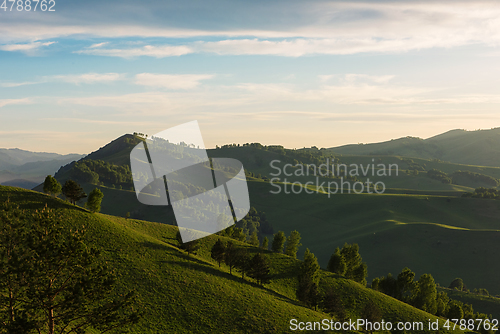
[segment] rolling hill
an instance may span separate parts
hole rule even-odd
[[[64,201],[32,191],[17,188],[0,186],[0,200],[4,202],[8,198],[25,210],[39,210],[46,205],[57,213],[60,223],[67,229],[86,229],[86,244],[101,249],[105,262],[118,273],[117,295],[132,289],[137,291],[138,298],[136,306],[141,310],[142,316],[138,324],[128,329],[127,333],[255,333],[287,333],[290,319],[302,321],[318,321],[330,319],[330,315],[301,306],[295,297],[296,271],[300,261],[284,255],[264,251],[271,261],[272,283],[262,287],[249,280],[230,274],[225,266],[219,267],[210,257],[210,249],[218,237],[214,235],[201,239],[201,248],[196,255],[188,255],[179,249],[175,237],[177,230],[175,226],[123,218],[102,214],[93,214],[79,207],[71,205]],[[426,323],[437,318],[397,300],[330,273],[321,271],[322,282],[333,286],[342,294],[348,318],[356,319],[360,316],[362,307],[369,301],[376,302],[386,321],[421,321]],[[236,242],[241,247],[247,247],[251,253],[260,252],[257,248]]]
[[[460,164],[482,166],[493,166],[500,167],[500,128],[494,128],[489,130],[478,130],[474,131],[458,130],[452,130],[447,132],[424,140],[424,139],[413,137],[407,137],[379,143],[347,145],[329,148],[329,150],[341,155],[391,155],[427,159],[437,159]]]
[[[295,229],[301,233],[303,247],[298,257],[301,257],[306,246],[318,257],[321,266],[325,268],[331,253],[346,242],[360,244],[361,253],[369,268],[369,280],[391,273],[396,275],[405,267],[409,267],[418,274],[431,273],[441,285],[446,286],[456,277],[462,277],[473,288],[485,288],[495,295],[500,293],[497,277],[500,273],[498,267],[490,265],[491,255],[500,251],[500,201],[460,197],[464,193],[482,185],[474,182],[465,185],[445,184],[426,176],[428,170],[437,169],[450,174],[460,170],[488,175],[496,179],[500,178],[500,168],[468,165],[416,158],[411,159],[397,156],[328,156],[343,163],[367,164],[374,160],[387,164],[396,162],[401,170],[400,175],[384,179],[388,187],[386,195],[348,194],[329,196],[322,194],[270,194],[275,189],[265,178],[272,178],[273,169],[269,166],[272,160],[279,160],[283,163],[317,163],[317,158],[327,153],[323,150],[287,150],[280,147],[266,147],[251,144],[242,146],[230,145],[208,151],[210,157],[228,157],[240,160],[249,174],[249,186],[251,205],[264,212],[275,231],[282,230],[288,234]],[[174,219],[172,212],[166,207],[144,205],[138,202],[131,183],[125,184],[121,189],[116,185],[81,182],[84,189],[88,194],[93,188],[100,188],[105,195],[101,212],[123,217],[129,212],[132,218],[172,224]],[[127,165],[130,151],[141,139],[126,134],[81,160],[100,159],[111,165]],[[74,163],[60,169],[55,177],[61,182],[73,177]],[[313,176],[289,177],[288,182],[314,180]],[[417,167],[424,170],[415,175],[408,173]]]

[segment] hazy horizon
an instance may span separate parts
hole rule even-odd
[[[408,136],[403,136],[396,138],[390,138],[383,140],[375,142],[362,142],[342,143],[337,145],[321,146],[316,145],[295,147],[288,147],[280,143],[265,143],[258,140],[246,142],[233,142],[217,143],[213,146],[209,146],[205,144],[207,149],[214,149],[218,146],[229,144],[235,144],[256,143],[260,143],[267,146],[272,145],[280,145],[287,149],[292,149],[309,148],[313,146],[320,148],[330,148],[343,146],[348,145],[355,145],[360,143],[367,144],[372,144],[390,141],[403,138]],[[54,153],[62,155],[78,154],[79,155],[87,155],[95,151],[114,140],[122,136],[118,136],[109,140],[108,142],[104,143],[100,146],[87,152],[66,152],[46,151],[30,151],[35,153]],[[490,130],[500,128],[500,127],[494,127],[486,129],[476,129],[472,130],[464,129],[451,129],[446,131],[442,133],[435,134],[425,138],[417,136],[410,136],[425,140],[444,133],[451,131],[459,130],[463,130],[468,132]],[[19,147],[0,147],[0,149],[6,149],[11,150],[18,149],[28,151],[30,150]],[[133,133],[126,133],[131,135]]]

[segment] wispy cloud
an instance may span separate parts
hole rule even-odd
[[[85,73],[87,74],[71,75],[65,75],[45,76],[36,81],[14,82],[8,82],[0,83],[0,87],[17,87],[26,85],[41,84],[51,82],[64,82],[76,84],[85,84],[104,83],[108,83],[124,79],[126,75],[117,73]]]
[[[0,99],[0,108],[1,108],[8,105],[17,104],[29,104],[33,103],[32,99],[28,98],[24,98],[20,99]]]
[[[86,73],[88,74],[74,75],[63,75],[53,76],[48,79],[56,81],[69,82],[67,83],[80,84],[107,83],[120,80],[125,76],[117,73],[106,73],[102,74],[96,73]]]
[[[15,52],[21,52],[31,56],[38,54],[39,50],[44,47],[45,47],[53,44],[57,42],[50,41],[52,42],[35,42],[23,44],[10,44],[0,45],[0,50],[4,51]]]
[[[394,75],[373,75],[361,74],[349,73],[344,75],[334,75],[336,74],[328,75],[318,75],[319,81],[325,83],[333,79],[337,79],[342,82],[347,83],[353,83],[368,82],[382,84],[387,83],[395,77]]]
[[[102,42],[100,43],[96,43],[89,46],[88,48],[92,49],[93,48],[98,48],[108,44],[108,42]]]
[[[191,89],[195,88],[199,85],[201,80],[205,80],[210,79],[214,77],[214,75],[206,75],[182,74],[178,75],[162,74],[142,73],[136,75],[135,83],[138,85],[160,88],[171,89]]]
[[[108,56],[126,58],[131,58],[141,56],[148,56],[152,57],[161,58],[173,56],[180,56],[195,52],[191,47],[185,45],[177,46],[167,45],[157,46],[147,45],[140,48],[114,49],[108,49],[96,47],[77,51],[73,52],[79,54],[84,54],[102,56]]]

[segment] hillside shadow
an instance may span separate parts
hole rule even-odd
[[[303,305],[297,301],[292,299],[266,287],[256,283],[232,274],[219,270],[215,267],[211,267],[210,264],[200,261],[194,258],[190,257],[189,260],[194,260],[193,262],[169,261],[160,261],[168,264],[173,264],[203,272],[209,275],[213,275],[222,278],[231,280],[238,283],[245,284],[251,286],[255,288],[261,289],[279,300],[299,306],[303,307]],[[271,281],[274,277],[276,276],[271,276]]]
[[[77,210],[81,212],[89,212],[80,206],[74,205],[59,198],[55,198],[45,194],[33,191],[26,190],[24,191],[19,191],[14,188],[12,190],[8,189],[3,189],[0,193],[0,201],[6,201],[8,200],[12,203],[19,206],[20,209],[24,209],[35,210],[42,209],[46,206],[52,209],[70,209]]]
[[[148,241],[144,241],[146,242],[139,242],[139,243],[141,246],[156,250],[161,250],[165,251],[167,250],[171,250],[171,248],[165,245]]]
[[[300,266],[301,265],[296,265],[292,267],[286,267],[287,270],[283,271],[278,272],[280,273],[273,274],[274,279],[275,278],[284,279],[297,277],[298,270]]]
[[[193,256],[188,254],[182,250],[178,249],[175,250],[179,251],[172,254],[171,253],[172,256],[184,259],[184,260],[189,261],[195,263],[199,265],[207,266],[212,266],[212,265]],[[181,262],[164,260],[159,262],[161,263],[181,263]],[[172,250],[173,249],[166,247],[170,250]]]

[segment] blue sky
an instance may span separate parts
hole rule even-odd
[[[349,1],[56,1],[55,12],[12,11],[0,9],[0,147],[67,153],[90,153],[123,133],[142,132],[151,135],[184,122],[198,119],[207,148],[228,143],[258,142],[296,148],[313,146],[328,147],[351,143],[382,141],[409,135],[425,138],[454,128],[471,129],[500,127],[500,6],[499,2],[467,1]]]

